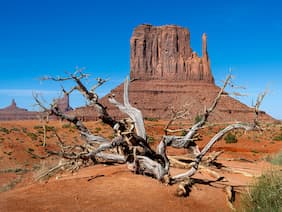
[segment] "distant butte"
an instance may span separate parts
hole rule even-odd
[[[129,97],[131,104],[141,110],[145,118],[169,119],[171,116],[171,108],[178,109],[185,104],[189,104],[189,118],[192,122],[197,115],[202,113],[204,109],[210,106],[220,88],[214,84],[214,78],[212,74],[207,47],[207,37],[205,32],[202,37],[202,54],[200,58],[197,53],[193,51],[190,45],[190,34],[189,30],[175,25],[155,26],[144,24],[135,28],[130,41],[130,76],[131,82],[129,90]],[[210,117],[209,120],[213,122],[246,121],[251,121],[254,117],[254,113],[253,109],[232,98],[226,93],[220,101],[216,109]],[[84,120],[97,119],[93,108],[89,107],[83,107],[72,111]],[[113,117],[118,118],[124,117],[121,113],[108,102],[107,95],[100,101],[108,107],[108,111]],[[121,85],[111,91],[111,94],[115,94],[117,100],[122,101],[123,91],[123,85]],[[273,121],[273,118],[261,111],[260,119],[267,121]]]
[[[15,100],[13,99],[10,105],[2,109],[0,109],[0,120],[23,120],[38,119],[38,112],[32,111],[28,111],[27,109],[21,108],[18,107]]]
[[[0,120],[4,121],[7,120],[28,120],[39,119],[40,115],[39,112],[33,111],[28,111],[27,109],[21,108],[18,107],[15,100],[13,99],[10,105],[4,108],[0,109]],[[73,110],[72,109],[69,104],[69,96],[70,95],[66,94],[61,98],[59,98],[55,100],[58,106],[62,112],[65,112]],[[58,117],[52,116],[51,119],[55,119]]]

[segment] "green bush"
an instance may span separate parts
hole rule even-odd
[[[156,123],[159,119],[158,118],[150,117],[145,117],[144,119],[148,121],[156,121]]]
[[[281,134],[274,136],[272,140],[277,141],[282,141],[282,132]]]
[[[147,142],[149,143],[153,143],[155,141],[154,137],[150,136],[147,137]]]
[[[66,123],[62,125],[62,128],[70,128],[71,126],[71,124],[70,123]]]
[[[96,127],[94,132],[97,133],[98,133],[102,130],[101,129],[100,127]]]
[[[6,134],[9,134],[11,132],[6,128],[0,127],[0,132],[2,132]]]
[[[33,141],[37,140],[38,136],[34,133],[30,132],[27,132],[27,136],[31,138],[32,142]]]
[[[278,165],[282,166],[282,152],[279,153],[273,157],[270,161],[272,164]]]
[[[203,117],[201,116],[203,115],[197,115],[194,120],[195,125],[196,124],[201,121]]]
[[[46,125],[46,131],[51,131],[52,132],[56,131],[56,128],[53,126]]]
[[[15,127],[11,129],[10,132],[14,131],[15,132],[19,132],[21,130]]]
[[[248,192],[242,196],[241,203],[242,211],[249,212],[255,212],[259,211],[268,212],[278,212],[282,211],[282,173],[278,171],[269,171],[268,173],[264,174],[260,177],[257,180],[254,184],[250,187]]]
[[[32,128],[36,130],[40,129],[41,131],[42,127],[41,125],[36,125]]]
[[[238,139],[237,141],[236,135],[232,134],[233,133],[228,133],[224,138],[225,142],[229,144],[232,143],[237,143]]]

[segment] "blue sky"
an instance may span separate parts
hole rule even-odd
[[[6,1],[0,0],[0,108],[7,106],[14,97],[19,106],[33,110],[32,90],[42,93],[47,101],[59,95],[60,85],[50,82],[41,82],[37,79],[45,75],[63,75],[64,71],[72,72],[76,66],[87,68],[86,72],[91,73],[94,78],[98,76],[111,79],[108,83],[98,90],[100,97],[122,82],[129,73],[129,40],[133,30],[138,24],[147,23],[155,25],[174,24],[186,27],[190,30],[192,48],[199,53],[201,49],[201,34],[206,31],[208,38],[208,48],[213,73],[217,82],[220,86],[220,80],[224,79],[230,67],[232,68],[236,83],[247,88],[244,92],[250,95],[240,99],[249,105],[254,101],[258,93],[268,87],[270,91],[261,108],[277,118],[282,119],[282,52],[282,2],[273,0],[263,1],[257,0],[249,1],[203,0],[199,1],[179,0],[169,1],[165,0],[159,1],[132,1],[82,0],[78,1],[48,0],[12,0]],[[83,105],[85,101],[75,94],[71,98],[72,106]],[[95,82],[90,80],[89,85]]]

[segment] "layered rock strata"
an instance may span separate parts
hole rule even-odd
[[[193,51],[190,45],[190,33],[188,29],[173,25],[157,27],[150,25],[139,25],[134,31],[130,41],[131,52],[130,61],[130,75],[131,79],[148,80],[159,80],[166,79],[164,80],[195,81],[199,81],[213,83],[214,81],[211,71],[209,59],[207,51],[207,37],[205,32],[202,37],[202,57],[199,57],[196,52]]]
[[[207,37],[205,32],[202,37],[202,56],[200,57],[192,49],[190,45],[190,34],[188,29],[173,25],[156,27],[151,25],[140,25],[134,31],[131,38],[130,43],[131,48],[130,53],[130,74],[131,82],[129,90],[130,103],[135,107],[141,110],[145,118],[171,119],[171,107],[178,111],[184,105],[189,105],[189,111],[188,118],[192,123],[196,116],[203,113],[204,109],[210,106],[213,100],[216,96],[220,88],[215,85],[210,65],[207,47]],[[226,93],[221,99],[216,109],[208,119],[212,122],[231,122],[238,121],[249,122],[253,120],[255,115],[253,109],[232,98]],[[83,107],[71,112],[86,120],[97,120],[98,116],[94,109],[90,107]],[[125,116],[109,103],[106,96],[100,100],[107,107],[110,114],[115,118],[119,119]],[[115,94],[117,100],[122,102],[123,90],[123,85],[121,85],[112,90],[110,95]],[[263,112],[260,112],[260,119],[264,121],[273,121],[273,118]]]
[[[0,120],[25,120],[38,119],[39,115],[39,113],[34,111],[28,111],[27,109],[21,108],[18,107],[14,99],[13,99],[10,105],[9,106],[2,109],[0,109]]]

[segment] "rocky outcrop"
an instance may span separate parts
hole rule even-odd
[[[63,97],[61,98],[56,99],[55,101],[59,109],[63,112],[71,111],[73,109],[70,107],[69,100],[69,94],[65,93]]]
[[[28,111],[27,109],[21,108],[18,107],[14,98],[9,106],[2,109],[0,109],[0,120],[28,120],[39,119],[40,117],[40,112],[32,111]],[[72,109],[69,104],[69,96],[70,95],[66,94],[61,98],[59,98],[55,100],[56,103],[59,109],[63,112],[67,112],[72,110]],[[56,119],[56,117],[55,116],[51,116],[50,119]]]
[[[0,109],[0,120],[25,120],[38,119],[39,112],[30,111],[26,110],[28,109],[20,108],[18,107],[14,99],[13,99],[10,105],[9,106],[2,109]]]
[[[215,85],[211,70],[210,62],[207,49],[207,36],[204,32],[202,36],[202,57],[198,56],[192,49],[190,45],[190,33],[187,29],[173,25],[162,26],[158,27],[150,25],[140,25],[133,32],[130,42],[131,49],[130,64],[130,73],[131,81],[129,91],[129,99],[131,104],[135,107],[141,110],[145,118],[171,119],[171,107],[178,111],[184,104],[189,104],[189,119],[192,123],[198,114],[202,114],[204,109],[210,106],[213,100],[216,96],[220,88]],[[216,109],[208,119],[212,122],[230,122],[239,121],[248,122],[254,120],[254,110],[238,101],[225,94],[221,99]],[[98,120],[98,115],[93,107],[83,107],[70,112],[75,114],[84,120]],[[108,109],[109,113],[115,118],[119,119],[125,116],[120,111],[109,103],[106,95],[101,101]],[[121,85],[111,91],[111,94],[115,94],[117,100],[122,102],[123,90],[123,85]],[[260,112],[260,119],[266,121],[273,121],[273,118],[263,112]]]
[[[129,99],[131,105],[141,110],[144,117],[150,119],[150,118],[166,120],[171,118],[172,113],[171,109],[180,110],[183,105],[188,105],[189,112],[186,118],[189,122],[194,122],[195,117],[203,113],[206,108],[210,107],[220,88],[212,83],[179,81],[163,80],[135,80],[130,83],[129,92]],[[226,92],[222,97],[218,104],[216,109],[209,118],[209,121],[214,123],[235,122],[251,122],[255,116],[254,110],[246,105],[231,97]],[[115,107],[109,103],[107,96],[114,94],[116,98],[119,102],[123,102],[123,83],[121,85],[112,90],[110,94],[101,99],[102,104],[106,106],[110,115],[116,119],[127,117]],[[98,120],[98,115],[96,112],[94,107],[82,107],[75,110],[71,111],[70,115],[77,115],[82,120]],[[274,119],[263,111],[261,111],[259,117],[259,121],[272,122]]]
[[[207,38],[206,34],[203,34],[202,41],[202,57],[199,57],[196,52],[193,51],[190,45],[190,33],[188,29],[173,25],[162,26],[158,27],[150,25],[139,25],[134,31],[130,41],[131,50],[130,65],[131,72],[130,73],[131,79],[150,80],[160,80],[197,81],[213,83],[214,81],[211,71],[207,48]]]

